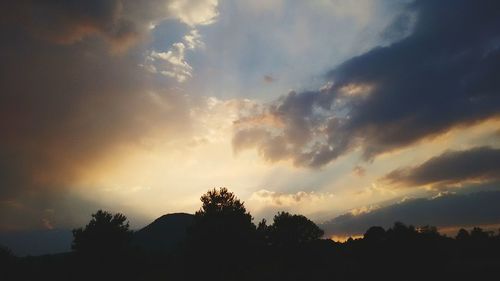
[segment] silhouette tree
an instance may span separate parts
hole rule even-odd
[[[0,257],[11,257],[12,255],[12,253],[10,249],[2,245],[0,245]]]
[[[475,241],[486,241],[490,237],[490,233],[486,231],[479,227],[475,227],[471,230],[470,235],[471,239]]]
[[[214,241],[243,241],[253,235],[255,231],[255,226],[252,222],[252,218],[245,208],[243,203],[231,192],[224,188],[210,190],[201,197],[202,205],[201,209],[195,213],[194,222],[190,232],[191,236],[197,240]]]
[[[257,231],[260,232],[266,232],[268,228],[267,221],[264,217],[258,224],[257,227]]]
[[[437,227],[428,225],[425,225],[418,228],[418,232],[421,237],[427,239],[438,239],[442,238],[441,234],[438,232]]]
[[[273,224],[269,228],[269,234],[270,243],[274,245],[295,245],[313,241],[319,239],[324,235],[324,231],[321,229],[313,222],[302,215],[292,215],[287,212],[280,212],[274,217]]]
[[[248,267],[247,261],[252,257],[257,235],[255,226],[252,222],[252,218],[245,208],[243,203],[231,192],[224,188],[210,190],[199,199],[202,201],[202,207],[195,214],[192,227],[188,231],[189,244],[191,248],[190,254],[190,263],[194,262],[199,268],[198,272],[191,272],[198,278],[207,278],[202,274],[206,270],[213,270],[214,267],[219,267],[224,264],[224,269],[218,272],[217,277],[220,280],[230,280],[241,279],[241,277],[236,278],[235,274],[243,268]]]
[[[470,236],[469,232],[465,229],[461,228],[458,232],[455,238],[456,238],[457,241],[465,241],[469,239],[470,237]]]
[[[214,189],[209,191],[200,198],[201,202],[203,203],[200,210],[195,213],[195,218],[193,230],[202,231],[204,235],[219,235],[226,236],[230,235],[241,236],[246,236],[255,229],[255,225],[252,222],[252,216],[248,213],[243,204],[233,193],[228,191],[227,188],[222,188],[218,190]]]
[[[263,219],[258,223],[257,228],[257,233],[261,240],[267,243],[269,240],[269,227],[267,224],[267,223],[266,219]]]
[[[14,265],[15,265],[16,257],[15,257],[10,249],[1,245],[0,246],[0,280],[11,280],[14,274],[15,270]]]
[[[408,226],[401,222],[395,222],[392,228],[389,228],[386,233],[387,233],[388,240],[389,239],[396,241],[400,241],[401,242],[414,240],[417,236],[418,233],[413,225]]]
[[[225,188],[210,190],[199,199],[202,201],[202,207],[195,214],[193,227],[191,229],[191,234],[201,237],[210,237],[214,239],[218,237],[222,239],[223,236],[230,236],[235,235],[235,237],[245,236],[245,233],[255,228],[252,222],[252,217],[246,210],[242,202],[232,193]]]
[[[78,228],[73,230],[73,239],[72,248],[75,252],[91,254],[119,254],[126,250],[132,237],[133,232],[129,228],[129,224],[126,217],[121,213],[112,214],[105,211],[99,210],[94,214],[92,214],[92,218],[88,224],[83,228]]]
[[[382,241],[386,239],[386,232],[383,227],[377,226],[372,226],[366,231],[364,235],[364,239],[371,242],[378,242]]]
[[[15,257],[10,249],[4,246],[0,245],[0,264],[5,264],[13,261]]]

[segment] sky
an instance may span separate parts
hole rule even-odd
[[[92,212],[101,209],[127,214],[133,228],[140,228],[167,212],[195,212],[200,206],[199,197],[210,188],[227,187],[243,200],[256,221],[271,217],[282,210],[306,215],[325,228],[327,235],[356,235],[372,225],[388,225],[397,220],[415,224],[433,224],[444,229],[476,225],[495,226],[500,224],[500,60],[500,6],[498,1],[432,0],[399,1],[367,0],[264,1],[170,0],[49,1],[21,0],[0,3],[0,27],[2,38],[0,57],[0,233],[68,229],[86,224]]]

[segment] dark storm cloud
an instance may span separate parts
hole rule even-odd
[[[477,180],[486,182],[491,181],[500,180],[500,149],[488,147],[478,147],[469,150],[461,151],[449,151],[432,158],[417,166],[398,169],[391,172],[381,179],[384,181],[401,186],[443,185],[450,185],[464,181]]]
[[[141,1],[125,0],[89,0],[85,1],[73,0],[62,1],[58,0],[41,1],[31,0],[19,0],[15,1],[4,1],[0,6],[3,10],[1,23],[15,25],[20,29],[39,39],[61,44],[72,44],[96,36],[103,38],[110,44],[112,50],[120,52],[125,50],[147,34],[150,25],[170,16],[166,13],[166,1],[158,0]]]
[[[457,195],[449,194],[436,197],[432,199],[413,199],[371,211],[371,212],[355,215],[349,213],[337,217],[332,220],[321,225],[327,235],[363,234],[370,226],[380,226],[387,227],[392,226],[394,222],[398,221],[416,226],[431,225],[441,227],[452,227],[485,225],[500,224],[500,191],[485,191],[476,193]]]
[[[273,161],[290,160],[299,166],[320,167],[355,148],[362,147],[365,159],[370,159],[381,153],[410,145],[422,139],[441,134],[457,126],[464,126],[499,116],[500,110],[500,81],[497,76],[500,71],[500,1],[435,1],[423,0],[410,4],[408,9],[416,14],[416,21],[409,36],[386,47],[379,47],[345,62],[327,74],[327,78],[333,82],[317,92],[291,93],[277,100],[266,109],[254,115],[270,116],[280,121],[278,126],[266,123],[245,123],[246,116],[237,123],[233,144],[236,151],[255,147],[266,159]],[[398,20],[408,28],[407,20]],[[392,25],[391,30],[397,29]]]
[[[97,1],[3,1],[0,10],[2,42],[0,51],[0,208],[11,206],[26,206],[22,211],[35,213],[40,209],[51,208],[55,203],[54,190],[66,189],[81,171],[93,166],[102,157],[113,155],[115,148],[141,145],[142,137],[162,137],[166,135],[180,137],[189,129],[189,120],[185,96],[164,89],[168,86],[147,75],[139,66],[143,58],[138,49],[125,52],[128,38],[147,35],[145,27],[148,23],[157,20],[156,12],[147,5],[142,6],[136,1]],[[109,51],[121,49],[120,55]],[[26,204],[27,198],[38,198]]]
[[[78,1],[74,0],[64,1],[41,1],[21,0],[16,3],[4,3],[4,17],[14,23],[20,24],[23,28],[37,36],[60,43],[70,44],[83,39],[84,37],[95,34],[100,34],[113,40],[119,40],[133,35],[134,31],[133,23],[128,21],[122,17],[123,8],[120,0],[108,1],[91,0],[89,1]]]

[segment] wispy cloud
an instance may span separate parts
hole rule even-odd
[[[271,205],[287,207],[290,206],[303,203],[309,203],[322,200],[328,199],[333,197],[334,195],[330,193],[319,193],[313,192],[299,191],[295,193],[282,193],[271,191],[264,189],[255,192],[251,195],[250,200],[255,200],[263,202]]]
[[[202,37],[196,27],[202,25],[208,25],[215,22],[218,14],[217,10],[218,0],[175,0],[168,3],[168,9],[177,19],[186,24],[191,28],[189,32],[185,34],[180,42],[173,43],[171,47],[166,51],[162,51],[152,50],[146,57],[145,62],[141,65],[148,71],[155,74],[160,74],[175,79],[178,83],[182,83],[192,77],[193,67],[187,61],[187,51],[193,51],[204,47]]]

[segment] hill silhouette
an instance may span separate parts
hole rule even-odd
[[[180,247],[185,243],[187,236],[187,230],[193,223],[194,215],[185,213],[173,213],[164,215],[155,220],[150,224],[134,233],[132,240],[132,245],[144,251],[155,252],[171,252],[178,249]]]

